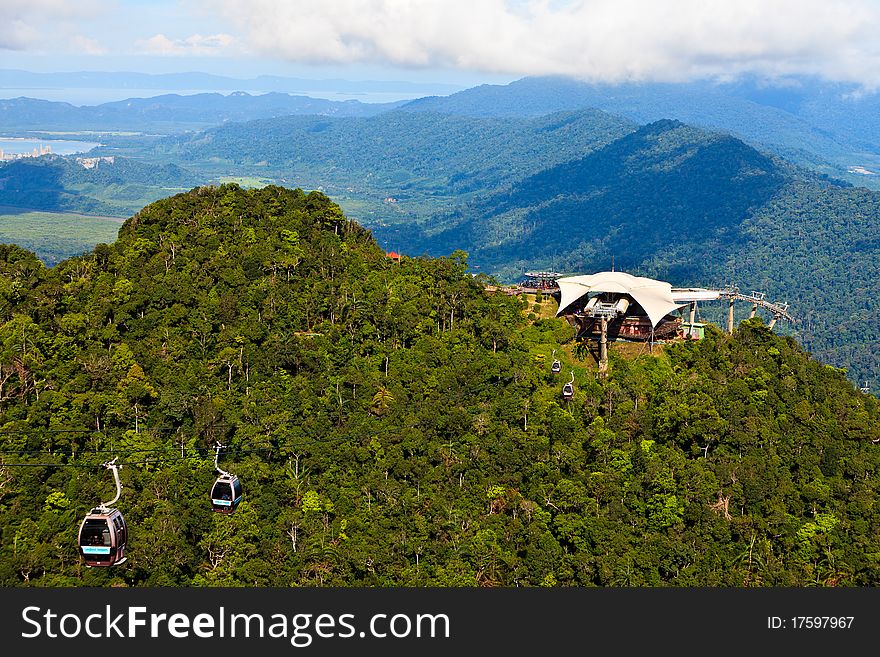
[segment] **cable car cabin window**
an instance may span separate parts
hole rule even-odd
[[[233,493],[234,491],[233,499],[238,499],[242,497],[242,489],[241,485],[240,480],[236,478],[233,482]]]
[[[232,487],[230,483],[226,482],[216,482],[213,488],[211,495],[212,499],[219,500],[230,501],[234,499],[232,495]]]
[[[117,541],[117,546],[124,546],[127,541],[127,529],[123,519],[120,515],[116,515],[113,519],[114,525],[116,529]]]
[[[91,519],[86,521],[82,529],[80,537],[80,544],[86,546],[104,546],[111,547],[111,542],[110,529],[105,520],[101,519]]]

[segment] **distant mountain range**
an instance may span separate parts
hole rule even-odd
[[[81,107],[24,98],[0,101],[0,131],[67,130],[121,130],[172,133],[236,122],[290,115],[371,116],[397,108],[473,117],[535,117],[563,111],[599,109],[641,124],[668,118],[709,129],[726,131],[759,148],[770,151],[800,165],[869,188],[880,189],[880,97],[853,86],[800,77],[770,84],[750,78],[732,82],[592,84],[561,77],[529,77],[504,85],[483,85],[464,90],[454,86],[402,82],[322,80],[261,76],[247,80],[201,73],[155,75],[93,72],[36,74],[23,71],[0,70],[0,88],[32,88],[38,98],[40,88],[63,86],[145,89],[210,89],[215,93],[187,95],[168,94]],[[323,92],[390,92],[435,94],[414,100],[385,103],[322,100],[305,95]],[[253,96],[245,92],[270,92]]]
[[[418,99],[403,105],[404,110],[439,112],[471,116],[536,116],[558,111],[591,107],[622,116],[641,124],[667,118],[680,120],[691,125],[730,132],[754,145],[770,150],[806,167],[846,179],[854,184],[880,188],[880,95],[862,93],[857,87],[799,78],[774,86],[748,79],[732,83],[697,82],[682,84],[590,84],[566,78],[539,77],[522,79],[507,85],[482,85],[449,96]]]
[[[154,74],[131,72],[103,72],[89,71],[38,73],[13,69],[0,69],[0,88],[31,89],[36,90],[48,88],[85,88],[136,89],[275,92],[283,92],[301,95],[309,91],[320,91],[358,93],[398,92],[412,94],[447,94],[462,90],[462,86],[452,84],[370,80],[364,81],[337,79],[311,79],[263,75],[252,78],[240,78],[197,72]]]
[[[420,222],[439,210],[448,209],[477,194],[485,194],[555,164],[578,158],[636,129],[636,124],[600,111],[586,110],[526,118],[480,118],[396,111],[363,118],[291,116],[216,127],[197,134],[170,137],[157,144],[151,156],[178,163],[191,169],[238,171],[240,175],[274,176],[283,183],[323,189],[338,199],[347,197],[356,200],[354,214],[367,224]]]
[[[204,128],[230,122],[239,122],[262,118],[296,115],[354,116],[370,116],[392,109],[402,103],[364,103],[355,100],[335,101],[278,93],[251,95],[245,92],[234,92],[230,94],[210,93],[187,95],[169,94],[148,98],[135,98],[93,106],[75,106],[71,104],[26,98],[0,100],[0,130],[17,131],[87,130],[92,131],[158,131],[168,133]]]

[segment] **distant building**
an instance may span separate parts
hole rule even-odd
[[[41,144],[37,147],[34,147],[30,152],[18,153],[7,153],[2,149],[0,149],[0,161],[9,161],[26,158],[34,158],[46,155],[51,154],[51,146]]]
[[[394,262],[399,264],[400,261],[402,256],[399,254],[393,251],[386,253],[386,256]]]
[[[573,276],[556,279],[560,292],[559,315],[565,314],[582,335],[606,335],[611,339],[650,340],[675,338],[679,333],[681,321],[669,314],[683,306],[673,298],[672,286],[666,282],[635,276],[622,272],[602,272],[592,275]]]
[[[100,163],[104,162],[109,164],[113,164],[115,160],[115,156],[102,156],[98,157],[92,157],[88,158],[78,157],[75,161],[84,168],[89,169],[97,168]]]
[[[599,336],[602,341],[618,339],[653,342],[674,339],[701,339],[704,335],[704,324],[696,320],[697,302],[726,301],[728,305],[728,333],[734,333],[734,301],[751,304],[750,319],[762,308],[771,313],[772,317],[767,326],[772,329],[778,320],[795,321],[788,310],[790,304],[767,301],[765,293],[753,291],[748,294],[740,293],[737,287],[719,289],[697,288],[672,288],[670,283],[613,271],[593,274],[563,277],[556,280],[559,290],[559,316],[564,316],[578,331],[581,336]],[[672,312],[689,307],[688,320]]]
[[[535,272],[526,272],[520,286],[525,291],[539,291],[546,292],[558,290],[557,280],[563,275],[559,272],[547,271],[537,271]]]

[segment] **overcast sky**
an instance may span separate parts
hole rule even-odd
[[[877,88],[880,82],[880,0],[210,0],[0,0],[0,67],[37,71],[132,70],[147,72],[203,71],[250,77],[271,74],[319,78],[386,79],[459,83],[502,82],[528,75],[563,74],[596,81],[651,80],[674,81],[698,78],[728,78],[746,72],[773,78],[800,73]]]

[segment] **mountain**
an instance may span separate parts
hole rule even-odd
[[[89,71],[41,73],[12,69],[0,69],[0,88],[24,89],[69,88],[159,90],[178,90],[278,92],[302,95],[309,91],[325,91],[339,93],[383,93],[434,94],[451,93],[462,90],[462,86],[440,83],[423,83],[402,81],[323,79],[311,79],[280,76],[261,75],[254,78],[241,78],[196,72],[153,74],[134,72],[111,72]]]
[[[124,216],[146,203],[167,195],[169,190],[177,191],[197,184],[198,177],[174,164],[149,164],[130,159],[110,156],[93,158],[85,157],[79,158],[47,155],[36,158],[23,158],[0,163],[0,205],[26,209]]]
[[[880,95],[861,91],[855,86],[821,82],[806,78],[797,78],[769,83],[747,78],[732,82],[592,84],[561,77],[523,78],[507,85],[483,85],[447,96],[418,99],[404,105],[403,110],[438,112],[472,116],[536,116],[558,111],[594,108],[622,116],[641,124],[663,119],[676,119],[695,126],[730,132],[758,147],[772,151],[796,163],[859,185],[880,187]]]
[[[395,235],[401,248],[417,252],[447,253],[454,248],[469,250],[473,267],[515,281],[525,269],[589,272],[610,269],[613,261],[618,268],[668,280],[677,286],[724,286],[734,283],[747,290],[761,290],[777,300],[790,302],[799,322],[793,332],[819,360],[848,369],[853,380],[868,381],[874,390],[880,382],[880,358],[873,346],[880,337],[880,303],[872,288],[880,273],[880,194],[821,177],[764,154],[726,134],[706,132],[674,121],[660,121],[646,126],[582,158],[547,169],[505,189],[438,217],[432,224],[446,226],[447,230],[407,243],[404,234]]]
[[[188,95],[168,94],[147,98],[134,98],[92,106],[77,106],[67,103],[25,98],[0,100],[0,129],[10,131],[44,132],[57,130],[110,132],[117,131],[158,131],[165,134],[197,129],[229,122],[290,115],[369,116],[394,108],[401,103],[363,103],[357,100],[333,101],[273,92],[254,96],[242,91],[237,91],[226,95],[218,93],[203,93]]]
[[[352,198],[352,212],[371,225],[419,221],[438,209],[447,208],[478,193],[483,193],[558,163],[581,156],[635,129],[634,124],[603,112],[588,110],[560,113],[531,119],[513,118],[477,118],[394,111],[367,118],[302,117],[293,116],[220,126],[197,134],[171,137],[155,145],[152,157],[180,163],[195,170],[238,172],[245,175],[274,176],[282,181],[296,180],[299,185],[336,194],[343,203]]]
[[[323,194],[270,186],[255,191],[228,185],[195,190],[153,203],[125,221],[117,241],[47,270],[33,255],[15,246],[0,246],[0,585],[16,586],[869,586],[880,578],[876,548],[880,401],[855,390],[841,372],[814,361],[794,342],[749,319],[731,337],[709,327],[706,340],[658,346],[650,353],[612,349],[610,374],[602,377],[563,319],[528,319],[520,299],[489,293],[459,252],[448,258],[388,258],[365,229],[350,220]],[[127,563],[110,569],[81,567],[75,529],[89,508],[113,495],[110,474],[99,465],[116,456],[123,467],[119,507],[128,524]],[[230,517],[210,512],[215,443],[221,442],[220,467],[241,477],[245,498]],[[565,402],[547,363],[554,349],[576,381],[575,399]]]
[[[741,244],[740,224],[752,209],[765,205],[775,196],[791,174],[792,168],[759,152],[735,138],[722,133],[711,133],[666,119],[650,124],[584,156],[543,170],[436,220],[438,224],[454,224],[448,230],[435,234],[425,242],[430,251],[447,252],[456,244],[470,251],[473,262],[508,279],[515,277],[522,267],[550,263],[567,270],[589,267],[608,268],[613,254],[622,269],[641,265],[649,258],[659,258],[681,270],[681,275],[701,279],[708,264],[701,251],[721,238],[732,245]]]
[[[848,368],[852,381],[880,385],[880,361],[871,346],[880,337],[878,307],[871,292],[880,220],[876,194],[798,168],[726,134],[708,132],[669,120],[641,127],[598,110],[583,110],[533,117],[478,117],[399,111],[361,118],[294,116],[232,124],[155,141],[147,161],[156,175],[153,185],[98,184],[66,175],[59,188],[47,184],[7,186],[5,204],[44,203],[39,208],[120,214],[168,193],[162,187],[180,188],[234,174],[258,180],[290,181],[335,195],[348,212],[368,226],[385,246],[406,253],[449,253],[457,248],[471,252],[471,266],[509,281],[517,279],[523,270],[547,267],[564,271],[598,271],[615,265],[669,280],[678,285],[741,285],[803,309],[802,322],[792,328],[799,340],[825,363]]]

